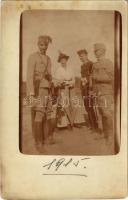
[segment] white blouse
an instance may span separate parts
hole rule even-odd
[[[75,77],[73,72],[71,68],[68,66],[65,68],[61,66],[60,65],[56,71],[55,76],[54,76],[56,80],[61,81],[72,81],[70,83],[74,84],[75,82]]]

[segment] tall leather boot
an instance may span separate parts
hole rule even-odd
[[[108,118],[104,116],[103,117],[103,128],[104,136],[107,140],[109,137],[110,132],[109,134],[110,129],[109,131],[110,128],[111,130],[110,126],[110,122]]]
[[[56,125],[56,118],[51,118],[53,119],[49,119],[48,122],[48,127],[49,125],[48,132],[49,142],[50,144],[54,144],[55,143],[54,134],[53,136]]]
[[[98,128],[98,124],[97,126],[95,115],[93,109],[90,109],[88,113],[89,118],[89,122],[92,129],[95,130]]]
[[[46,143],[48,136],[48,128],[46,119],[42,121],[42,145],[46,144]]]
[[[35,125],[34,123],[35,119],[35,115],[36,111],[35,110],[33,106],[31,109],[31,119],[32,127],[31,125],[32,129],[32,133],[34,137],[34,133],[35,129],[34,131],[35,127],[34,129]]]
[[[35,143],[36,147],[39,152],[42,150],[42,143],[41,145],[42,137],[42,122],[34,122],[34,129]]]

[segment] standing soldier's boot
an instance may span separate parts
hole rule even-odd
[[[46,117],[43,117],[42,120],[42,140],[41,141],[42,145],[47,144],[48,134],[49,125],[48,125]]]
[[[113,130],[112,120],[107,117],[103,117],[103,125],[104,129],[103,127],[104,133],[104,138],[105,138],[107,143],[108,143],[112,142],[109,140],[114,139],[113,137],[112,139],[113,135],[112,136],[113,133],[114,132],[109,130]]]
[[[39,152],[41,152],[42,148],[42,142],[41,144],[42,140],[42,122],[35,122],[34,124],[34,128],[35,142],[36,147]]]
[[[53,137],[54,130],[56,125],[55,123],[55,119],[49,119],[45,121],[44,132],[45,137],[43,141],[44,144],[54,144],[55,142],[54,138]]]
[[[93,131],[95,128],[95,124],[93,123],[95,123],[93,118],[91,108],[88,113],[89,123],[89,129]],[[93,133],[92,131],[91,133]]]
[[[49,129],[48,133],[49,137],[49,142],[50,144],[54,144],[55,143],[54,134],[53,136],[56,125],[56,119],[53,118],[48,120],[49,125]]]
[[[103,128],[104,138],[108,139],[108,130],[109,126],[107,117],[103,116]]]
[[[31,109],[31,119],[32,129],[32,133],[34,137],[34,128],[35,130],[34,126],[35,127],[34,123],[35,117],[35,113],[36,113],[33,107]]]

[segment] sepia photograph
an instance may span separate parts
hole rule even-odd
[[[121,107],[121,62],[122,54],[121,35],[122,37],[121,17],[120,13],[116,11],[90,10],[26,10],[21,14],[20,21],[20,70],[19,74],[20,80],[19,100],[20,104],[19,117],[19,148],[21,153],[31,155],[96,155],[100,156],[105,155],[115,155],[120,151],[121,133],[120,129]]]
[[[112,199],[125,198],[127,194],[127,100],[128,75],[127,70],[128,53],[127,40],[128,33],[127,2],[120,0],[96,1],[92,0],[80,1],[71,0],[67,1],[47,1],[43,0],[39,1],[22,1],[6,1],[2,2],[1,11],[2,18],[1,23],[1,32],[2,36],[1,45],[2,52],[1,85],[2,99],[1,114],[1,164],[0,168],[1,172],[1,195],[3,199],[22,199],[26,200],[55,199]]]

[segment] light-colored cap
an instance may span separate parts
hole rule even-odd
[[[51,37],[46,35],[41,35],[43,36],[39,36],[38,39],[38,43],[43,42],[47,43],[48,44],[52,42],[52,38]]]
[[[98,43],[94,44],[94,50],[99,50],[103,49],[106,50],[106,46],[102,43]]]

